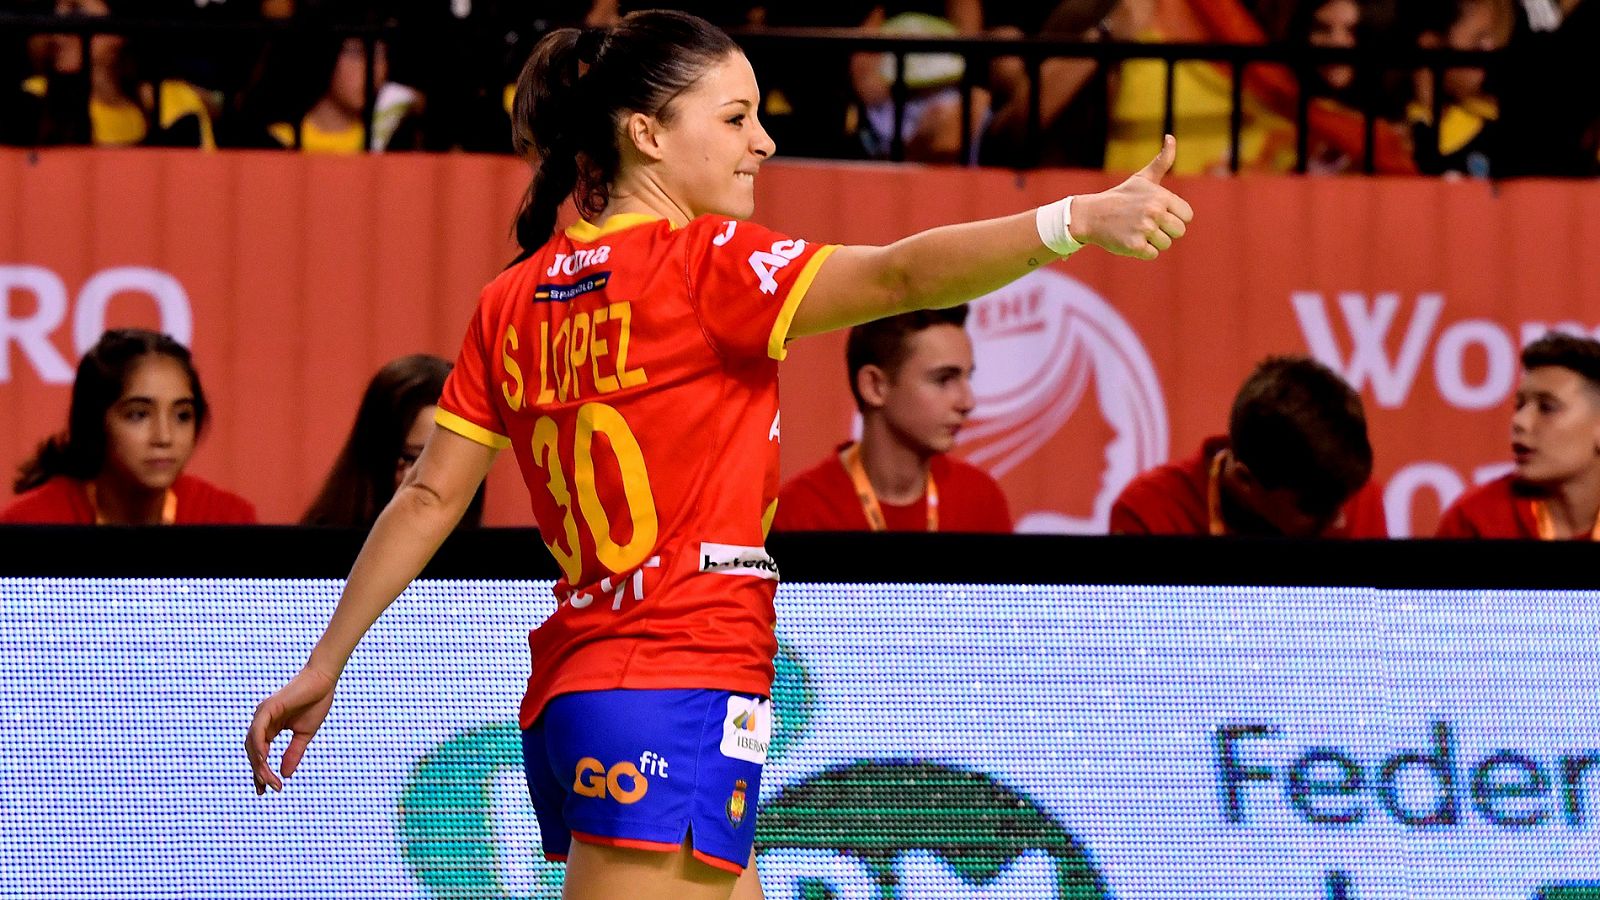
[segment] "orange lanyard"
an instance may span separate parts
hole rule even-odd
[[[165,493],[161,524],[170,525],[175,523],[177,510],[177,499],[174,491],[170,489]],[[85,486],[87,497],[94,514],[94,524],[99,525],[109,524],[98,504],[96,486],[91,482],[87,482]]]
[[[1223,459],[1223,452],[1219,451],[1214,455],[1210,468],[1208,482],[1207,497],[1209,526],[1208,534],[1212,536],[1222,536],[1228,533],[1226,525],[1222,515],[1220,489],[1220,476]]]
[[[1540,500],[1532,500],[1530,503],[1536,525],[1539,540],[1551,541],[1558,540],[1553,520],[1544,501]],[[1592,541],[1600,541],[1600,518],[1597,518],[1596,524],[1592,527],[1589,538]]]
[[[852,444],[840,452],[840,460],[851,478],[864,514],[872,531],[887,531],[887,525],[878,499],[865,473],[860,457],[859,444]],[[927,531],[938,532],[938,511],[939,501],[937,488],[930,471],[926,483],[926,503]]]

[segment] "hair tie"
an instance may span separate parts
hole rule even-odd
[[[580,33],[575,45],[575,50],[578,60],[587,65],[594,65],[603,53],[611,35],[611,29],[607,27],[585,27]]]

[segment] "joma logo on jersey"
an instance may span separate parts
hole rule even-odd
[[[632,761],[619,762],[607,768],[595,757],[583,757],[576,765],[572,789],[579,796],[601,799],[609,798],[624,806],[634,804],[646,795],[649,786],[648,779]],[[656,754],[647,751],[640,763],[663,778],[667,777],[667,762]]]
[[[554,277],[562,275],[572,276],[589,267],[602,264],[608,260],[611,248],[608,244],[591,250],[578,250],[571,254],[557,253],[553,262],[546,272],[547,277]]]

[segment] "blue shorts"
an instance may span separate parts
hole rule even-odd
[[[732,873],[741,873],[751,855],[761,774],[771,733],[772,707],[768,698],[706,689],[618,690],[562,694],[548,704],[537,722],[522,734],[524,765],[547,859],[564,860],[572,841],[644,850],[677,851],[689,836],[696,859]]]

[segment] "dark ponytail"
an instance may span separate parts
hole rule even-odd
[[[59,475],[86,481],[98,476],[104,464],[107,449],[106,414],[122,396],[128,373],[147,355],[156,354],[172,358],[184,368],[193,394],[197,437],[204,428],[209,409],[189,350],[169,336],[141,329],[108,329],[94,347],[88,351],[78,365],[72,389],[67,431],[42,442],[33,458],[21,465],[13,489],[19,494],[39,486]]]
[[[738,50],[732,39],[708,22],[685,13],[655,10],[631,13],[610,28],[558,29],[540,39],[519,76],[513,112],[513,145],[533,166],[533,177],[515,223],[515,236],[525,255],[534,252],[552,236],[561,206],[572,197],[581,216],[591,219],[605,209],[621,164],[619,125],[623,117],[636,111],[665,120],[670,118],[670,102],[692,86],[707,70]]]

